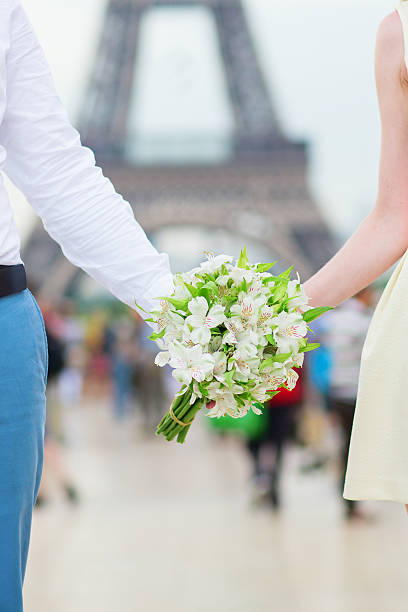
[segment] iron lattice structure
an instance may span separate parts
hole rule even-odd
[[[98,162],[117,188],[132,205],[136,216],[148,233],[166,226],[187,224],[226,228],[230,232],[257,240],[271,249],[284,265],[293,265],[304,276],[310,275],[328,259],[333,251],[333,239],[317,207],[311,198],[306,178],[307,162],[307,148],[305,142],[294,142],[283,134],[257,58],[244,10],[239,0],[109,0],[102,34],[93,70],[89,82],[79,123],[82,141],[94,150]],[[230,158],[217,164],[185,165],[137,165],[126,160],[125,154],[132,89],[138,50],[140,23],[144,13],[154,6],[188,6],[203,5],[212,11],[218,31],[219,47],[235,121],[232,151]],[[64,258],[58,246],[37,226],[25,250],[24,259],[33,278],[50,297],[72,289],[77,273]]]

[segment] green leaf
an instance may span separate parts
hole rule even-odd
[[[281,303],[278,309],[278,313],[279,313],[287,309],[288,304],[288,300],[286,297]]]
[[[213,275],[208,272],[203,273],[205,274],[198,275],[196,276],[200,276],[203,280],[205,282],[211,281],[215,282],[216,279],[214,275]]]
[[[268,391],[267,394],[269,398],[270,399],[271,399],[280,392],[276,390],[274,391]]]
[[[264,348],[264,355],[274,355],[276,352],[276,346],[270,345],[269,344],[265,347]]]
[[[258,264],[256,270],[261,273],[267,272],[278,262],[274,261],[276,262],[268,263],[262,263]]]
[[[166,300],[171,304],[178,310],[182,310],[187,311],[188,309],[188,304],[190,300],[187,298],[183,300],[181,300],[169,297],[164,297],[166,298],[161,298]]]
[[[288,353],[282,353],[278,354],[273,357],[274,361],[279,363],[283,363],[288,359],[291,357],[292,353],[290,352]]]
[[[230,390],[232,390],[233,378],[235,374],[236,370],[234,367],[231,371],[225,373],[224,377]]]
[[[241,251],[240,256],[237,263],[237,267],[242,269],[246,269],[249,263],[246,247],[244,247]]]
[[[246,391],[246,392],[240,394],[239,396],[241,399],[247,402],[252,400],[252,396],[250,392]],[[234,395],[234,397],[238,397],[237,395]]]
[[[308,352],[316,349],[320,347],[320,344],[318,343],[310,343],[305,346],[306,347],[301,347],[299,350],[299,352]]]
[[[225,329],[224,331],[221,331],[219,327],[215,328],[210,329],[212,337],[213,336],[219,336],[224,334],[225,333]]]
[[[263,284],[267,284],[273,282],[277,282],[281,280],[281,278],[280,277],[271,275],[263,279]]]
[[[268,343],[274,346],[276,346],[276,342],[272,334],[268,334],[267,333],[266,338],[268,341]]]
[[[207,301],[210,306],[211,302],[211,293],[209,289],[203,288],[199,290],[199,296],[200,296],[204,297]]]
[[[288,359],[289,359],[292,353],[283,353],[269,357],[262,362],[259,369],[260,372],[269,367],[273,367],[276,363],[283,363]]]
[[[293,266],[292,266],[278,276],[282,277],[280,278],[285,278],[289,280],[290,279],[290,275],[293,269]]]
[[[255,401],[254,400],[253,405],[260,410],[263,410],[264,409],[264,405],[257,401]]]
[[[165,335],[166,329],[167,328],[163,328],[160,333],[154,332],[149,336],[149,339],[153,341],[154,341],[161,338]]]
[[[199,293],[199,288],[189,284],[185,282],[184,285],[188,290],[192,296],[194,298],[198,297]]]
[[[200,383],[198,383],[198,386],[201,393],[204,397],[208,397],[208,391],[206,387]]]
[[[333,310],[333,307],[329,306],[327,307],[323,307],[313,308],[304,312],[302,316],[303,316],[304,321],[309,322],[310,322],[321,316],[323,314],[331,310]]]
[[[252,388],[257,385],[256,384],[253,380],[248,380],[250,381],[239,381],[239,385],[244,388]]]
[[[237,402],[239,406],[244,406],[245,404],[245,402],[243,398],[238,395],[234,395],[235,399]]]
[[[286,279],[281,280],[281,281],[275,288],[273,292],[273,298],[274,302],[281,302],[282,299],[286,296],[288,280]]]
[[[143,312],[147,314],[150,314],[150,312],[145,310],[145,309],[140,306],[136,301],[135,299],[134,302],[137,308],[141,310]]]
[[[217,293],[217,295],[219,291],[218,286],[214,281],[210,280],[203,285],[202,289],[207,289],[212,290],[212,291]]]

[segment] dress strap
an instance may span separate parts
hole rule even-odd
[[[395,7],[400,17],[402,26],[404,42],[404,55],[405,63],[408,69],[408,0],[400,0],[399,4]]]

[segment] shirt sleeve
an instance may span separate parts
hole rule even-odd
[[[158,303],[153,298],[171,294],[173,288],[168,256],[157,252],[134,217],[131,207],[115,189],[96,164],[93,151],[81,145],[79,133],[71,124],[66,111],[56,91],[49,66],[31,25],[20,3],[16,2],[10,16],[10,45],[7,55],[7,105],[0,131],[0,139],[7,152],[4,170],[17,187],[23,191],[31,205],[41,218],[47,231],[60,245],[67,258],[102,284],[123,302],[135,309],[135,299],[145,310],[150,310]]]

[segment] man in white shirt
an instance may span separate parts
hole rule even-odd
[[[48,64],[19,0],[0,0],[0,167],[23,192],[51,235],[60,245],[70,261],[86,271],[126,304],[134,308],[136,300],[146,310],[153,308],[155,297],[172,293],[172,277],[167,256],[156,251],[135,219],[131,209],[96,165],[93,153],[81,145],[79,135],[70,124],[65,110],[56,92]],[[35,301],[27,290],[24,269],[20,256],[20,242],[6,190],[0,179],[0,612],[22,612],[22,591],[29,541],[32,508],[37,495],[42,468],[47,354],[42,318]]]

